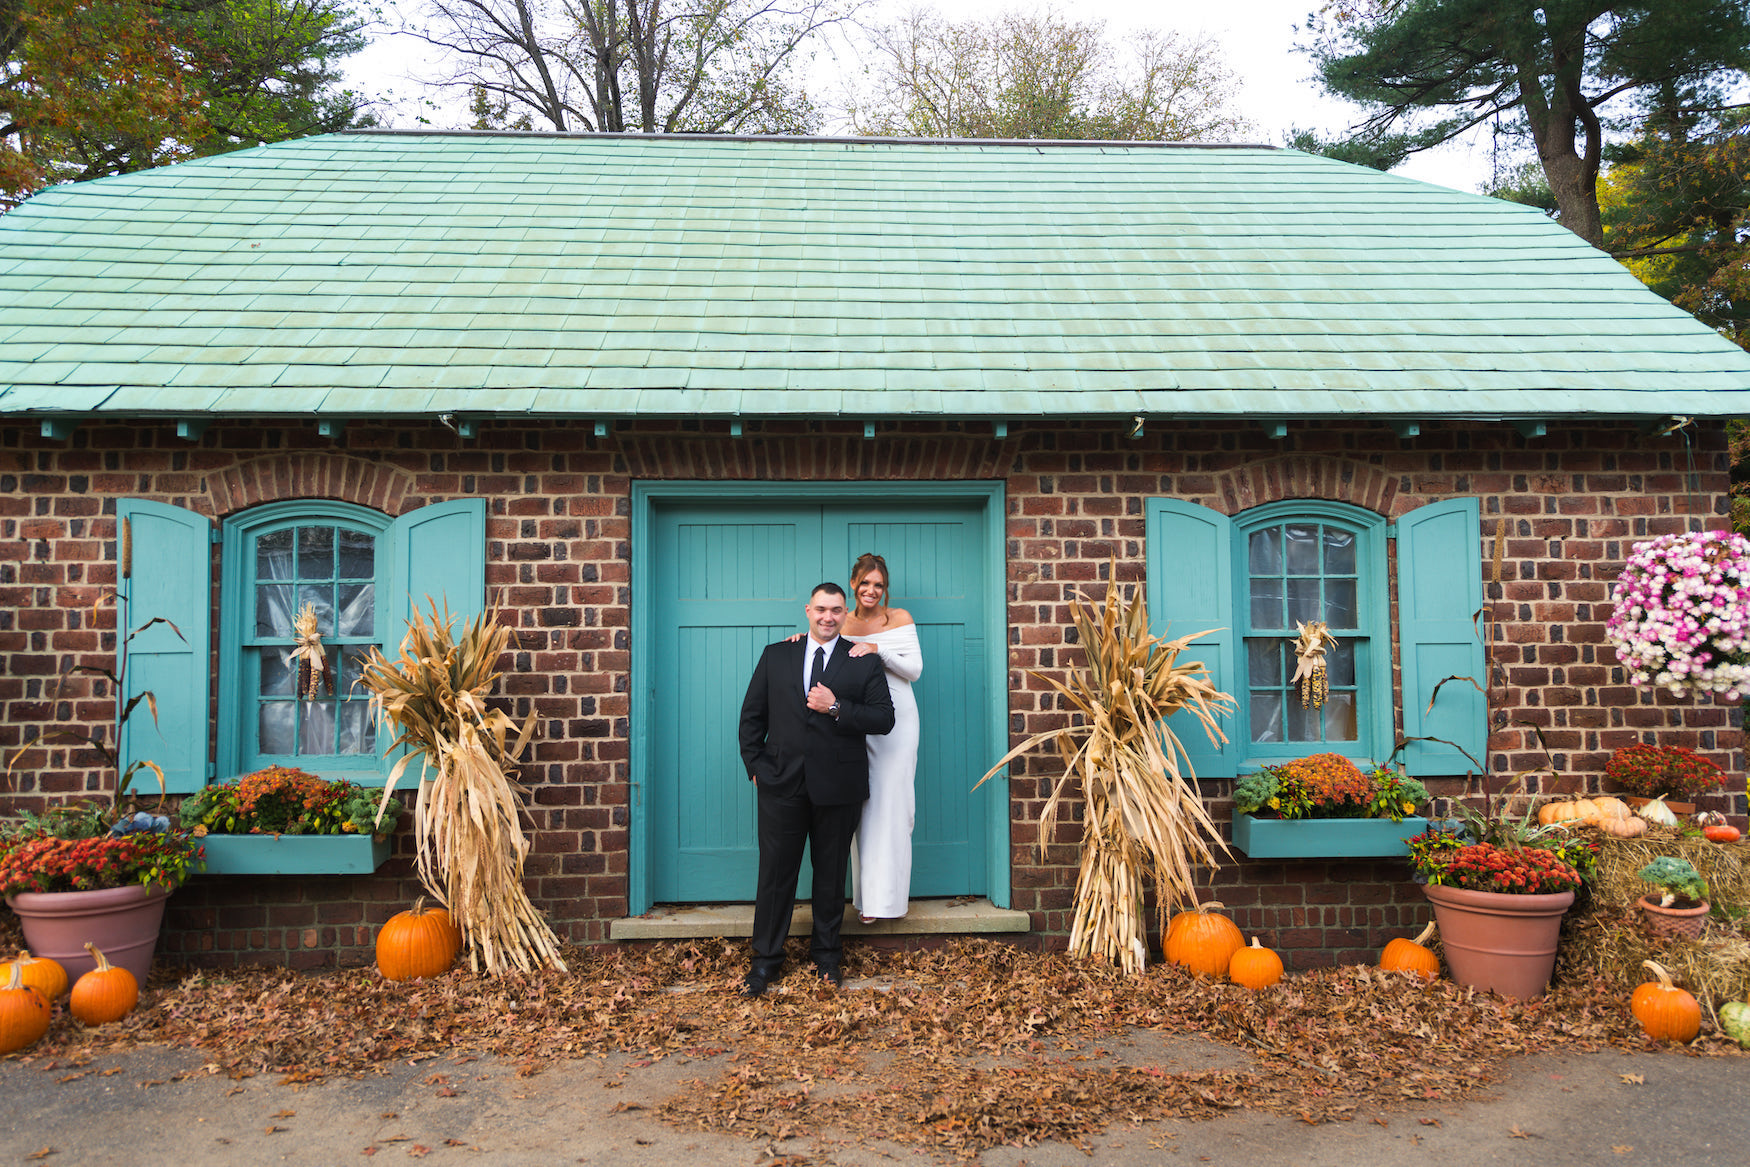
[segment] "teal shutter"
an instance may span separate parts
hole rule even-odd
[[[1228,517],[1212,509],[1172,499],[1150,499],[1146,506],[1148,567],[1147,595],[1152,633],[1172,637],[1208,631],[1193,642],[1188,658],[1202,660],[1217,688],[1245,700],[1233,690],[1238,681],[1233,595],[1232,524]],[[1220,727],[1229,739],[1225,746],[1211,743],[1199,718],[1184,712],[1169,717],[1168,724],[1183,745],[1198,778],[1235,778],[1242,751],[1243,718],[1220,718]]]
[[[485,499],[465,498],[429,505],[399,517],[393,524],[391,546],[390,594],[380,608],[390,622],[383,637],[387,654],[393,659],[413,610],[428,610],[433,600],[441,612],[446,604],[453,620],[467,619],[485,610]]]
[[[1403,754],[1410,774],[1417,776],[1461,775],[1486,762],[1487,706],[1485,695],[1465,679],[1439,684],[1445,677],[1473,678],[1478,686],[1487,687],[1483,649],[1474,619],[1483,606],[1478,500],[1472,496],[1428,504],[1404,515],[1397,523],[1399,634],[1405,738],[1430,737],[1455,744],[1476,759],[1475,763],[1451,746],[1434,742],[1411,742]]]
[[[154,624],[128,642],[121,689],[124,704],[143,692],[151,692],[158,708],[155,725],[148,701],[141,700],[121,730],[118,745],[122,771],[136,761],[149,760],[163,769],[166,793],[183,794],[199,791],[206,784],[210,701],[211,524],[204,516],[180,507],[136,499],[122,499],[117,502],[118,549],[126,539],[130,562],[118,565],[118,639],[157,618],[171,622],[181,635],[165,624]],[[131,790],[149,796],[158,784],[149,769],[134,774]]]

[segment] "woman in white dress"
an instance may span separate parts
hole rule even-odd
[[[853,655],[879,652],[895,709],[895,727],[887,734],[867,737],[870,772],[870,799],[865,803],[853,848],[854,874],[854,903],[864,924],[907,915],[911,869],[911,840],[915,811],[915,775],[920,729],[918,707],[910,685],[920,677],[923,666],[920,640],[910,613],[886,605],[890,575],[883,557],[869,552],[859,557],[851,573],[851,588],[856,605],[840,633],[856,644]]]

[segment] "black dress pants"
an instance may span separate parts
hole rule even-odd
[[[846,879],[851,843],[861,817],[861,803],[816,805],[800,790],[793,796],[774,795],[763,788],[758,793],[759,869],[752,940],[752,971],[772,979],[783,969],[783,946],[791,926],[797,884],[805,843],[811,848],[813,870],[811,959],[818,964],[837,969],[842,959],[841,927],[846,900]]]

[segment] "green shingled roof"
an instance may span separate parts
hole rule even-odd
[[[1569,415],[1750,414],[1750,356],[1644,289],[1628,272],[1534,211],[1292,151],[1239,147],[363,132],[310,138],[42,192],[0,222],[0,413],[432,415],[934,415],[1013,418],[1094,414],[1519,418]]]

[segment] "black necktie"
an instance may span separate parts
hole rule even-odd
[[[809,687],[811,692],[813,687],[821,683],[825,665],[825,652],[824,647],[817,647],[815,652]]]

